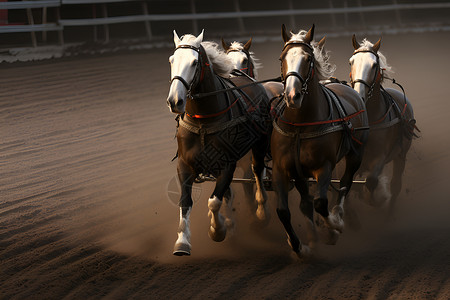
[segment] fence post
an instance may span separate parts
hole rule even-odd
[[[196,19],[193,19],[192,21],[193,27],[193,31],[195,35],[199,33],[198,27],[198,23]],[[195,1],[196,0],[190,0],[190,4],[191,12],[192,14],[196,14]]]
[[[105,43],[109,43],[109,26],[108,24],[104,24],[104,29],[105,39]],[[102,6],[103,17],[106,18],[108,17],[107,8],[106,3],[103,3]]]
[[[245,25],[243,20],[241,16],[240,18],[239,16],[238,21],[240,33],[244,33],[245,31]],[[234,0],[234,7],[237,13],[241,11],[239,3],[239,0]]]
[[[397,25],[400,27],[403,27],[402,24],[400,11],[397,7],[395,10],[395,12],[397,21]],[[397,0],[393,0],[393,4],[395,5],[399,5],[398,4]]]
[[[28,8],[26,9],[27,13],[28,23],[30,25],[34,25],[34,20],[32,12],[30,8]],[[36,35],[34,31],[32,31],[30,32],[32,41],[33,47],[37,47],[37,42]]]
[[[151,40],[152,38],[152,34],[151,30],[150,21],[146,20],[143,22],[145,23],[145,27],[148,39]],[[148,14],[148,6],[146,1],[144,0],[142,3],[143,8],[143,12],[146,17]]]
[[[291,14],[290,17],[290,25],[293,30],[296,30],[296,25],[295,18],[293,14]],[[293,11],[292,10],[294,9],[292,0],[289,0],[288,3],[289,10]]]

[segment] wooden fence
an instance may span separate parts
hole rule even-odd
[[[401,27],[402,23],[401,12],[408,11],[422,12],[433,10],[444,11],[443,21],[439,22],[438,26],[445,25],[450,14],[450,2],[443,2],[429,3],[425,0],[421,3],[398,3],[397,0],[392,0],[391,4],[363,6],[359,0],[356,6],[348,6],[348,0],[340,1],[341,7],[336,7],[335,2],[330,0],[327,8],[294,9],[293,0],[287,0],[287,8],[276,10],[242,10],[239,0],[229,1],[234,11],[218,12],[196,12],[196,0],[186,0],[189,4],[190,11],[174,14],[150,14],[149,9],[150,0],[37,0],[35,1],[24,1],[0,2],[0,10],[23,10],[27,13],[28,24],[13,25],[3,24],[0,28],[0,34],[9,34],[29,32],[31,36],[31,42],[33,46],[37,46],[36,32],[42,32],[43,36],[42,40],[45,42],[45,34],[49,31],[58,31],[59,43],[64,44],[64,29],[85,26],[93,26],[95,39],[97,39],[97,26],[103,26],[103,40],[107,43],[110,39],[110,32],[109,25],[113,24],[136,23],[142,23],[148,39],[152,40],[154,36],[151,25],[157,22],[170,21],[190,21],[194,33],[199,31],[198,22],[202,20],[235,19],[241,33],[247,33],[245,22],[253,18],[262,18],[285,17],[291,27],[296,28],[296,16],[318,16],[322,15],[332,20],[332,26],[337,26],[336,16],[344,16],[346,21],[349,14],[359,14],[361,19],[364,20],[364,14],[388,12],[395,12],[394,25]],[[60,18],[59,9],[73,5],[87,5],[85,4],[101,5],[101,16],[97,17],[76,19],[70,18]],[[141,14],[108,16],[108,5],[116,2],[139,2],[141,7]],[[56,22],[47,23],[47,8],[56,8],[57,12]],[[42,24],[35,24],[32,9],[42,11]],[[171,1],[166,1],[167,5],[171,5]]]

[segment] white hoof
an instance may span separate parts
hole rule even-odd
[[[256,216],[260,222],[261,221],[264,222],[268,222],[270,220],[270,216],[265,206],[263,205],[258,205],[258,207],[256,211]]]
[[[327,222],[329,227],[338,231],[341,233],[343,232],[344,226],[343,214],[344,212],[341,206],[335,205],[337,206],[334,206],[331,213],[328,217],[328,222]]]
[[[191,247],[189,244],[177,243],[176,243],[174,247],[173,255],[178,256],[190,256],[191,254]]]

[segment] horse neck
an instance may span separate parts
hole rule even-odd
[[[386,103],[382,95],[381,90],[381,82],[376,82],[373,88],[372,95],[366,102],[366,106],[369,122],[370,123],[376,122],[377,121],[384,116],[388,108],[387,109]]]
[[[302,103],[301,108],[297,109],[292,109],[287,107],[285,111],[285,116],[288,120],[293,121],[299,123],[320,121],[324,120],[330,116],[329,106],[325,96],[319,83],[317,76],[314,76],[308,84],[307,93],[304,97]]]
[[[202,118],[194,118],[188,116],[200,115],[202,116],[213,115],[226,109],[228,105],[225,93],[219,93],[219,94],[193,99],[188,99],[185,110],[187,115],[190,119],[192,121],[199,124],[204,124],[211,123],[219,119],[223,118],[223,114],[216,117]],[[209,65],[204,67],[203,72],[203,77],[202,79],[193,90],[193,94],[197,94],[213,92],[222,88],[217,75],[213,71],[210,62]]]

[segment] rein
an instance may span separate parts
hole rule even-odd
[[[281,82],[281,77],[277,77],[277,78],[266,79],[266,80],[255,81],[251,83],[239,86],[232,87],[218,90],[206,93],[201,93],[195,94],[190,97],[193,99],[198,99],[218,94],[223,93],[234,90],[238,90],[247,87],[271,81]]]
[[[309,126],[321,125],[334,123],[343,122],[347,122],[351,119],[359,115],[364,112],[366,111],[364,110],[360,110],[350,115],[340,118],[336,119],[319,121],[313,122],[308,122],[298,123],[286,121],[281,118],[281,116],[277,115],[276,115],[281,122],[290,125],[298,127]]]

